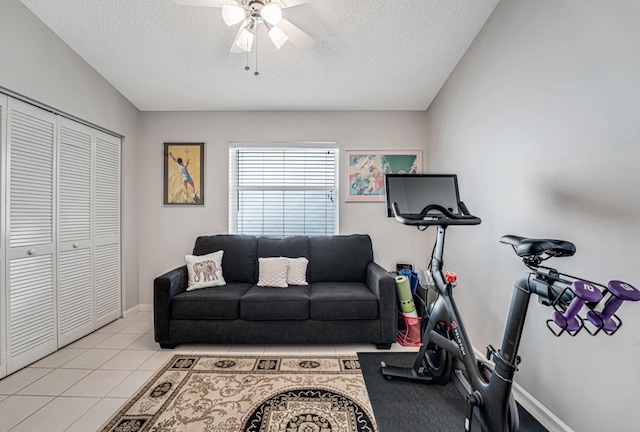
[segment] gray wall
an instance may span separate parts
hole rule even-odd
[[[252,142],[337,141],[341,150],[423,149],[426,142],[425,112],[187,112],[171,113],[145,112],[141,114],[140,156],[138,167],[140,178],[139,206],[140,276],[140,301],[144,304],[151,303],[153,279],[164,272],[184,264],[184,255],[191,253],[196,236],[224,233],[228,230],[228,152],[229,142],[244,141]],[[392,270],[397,260],[408,260],[425,267],[427,246],[413,241],[414,232],[385,216],[385,203],[345,203],[342,189],[339,210],[340,233],[367,233],[372,237],[375,261]],[[162,146],[164,142],[205,142],[206,169],[205,174],[205,208],[162,207]],[[340,181],[343,186],[343,160],[341,160]]]
[[[122,150],[122,187],[123,242],[124,310],[139,305],[138,283],[137,210],[137,180],[138,110],[17,0],[1,0],[0,5],[0,86],[124,136]]]
[[[502,0],[427,113],[429,157],[426,161],[431,168],[459,173],[461,192],[470,209],[484,219],[479,227],[450,229],[447,254],[447,267],[458,271],[460,283],[456,294],[476,347],[482,350],[489,343],[499,347],[514,277],[524,269],[510,248],[497,242],[503,234],[559,238],[575,241],[578,253],[573,257],[548,261],[568,273],[600,281],[623,279],[640,288],[638,257],[640,210],[640,85],[640,2],[629,0],[606,2],[595,0]],[[636,413],[640,378],[640,304],[623,304],[620,314],[625,326],[613,337],[583,335],[555,338],[544,325],[552,311],[532,301],[521,349],[523,361],[515,380],[575,431],[629,431],[638,429]]]

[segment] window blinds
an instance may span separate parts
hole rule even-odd
[[[337,150],[324,148],[230,148],[230,232],[240,234],[279,236],[304,235],[334,235],[337,230],[337,183],[336,179],[337,165]]]

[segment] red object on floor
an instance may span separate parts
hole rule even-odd
[[[420,332],[421,326],[421,317],[410,317],[403,314],[399,314],[399,318],[397,336],[397,341],[401,346],[419,347],[421,344],[421,336]]]

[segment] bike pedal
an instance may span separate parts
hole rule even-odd
[[[469,394],[466,399],[467,405],[465,423],[465,431],[471,431],[471,424],[473,417],[473,410],[475,406],[480,406],[482,401],[480,394],[476,391]]]

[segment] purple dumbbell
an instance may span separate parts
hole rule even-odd
[[[608,283],[608,288],[611,296],[607,301],[602,312],[592,311],[588,312],[587,317],[592,324],[608,333],[616,331],[618,327],[618,323],[612,319],[612,317],[624,301],[640,301],[640,292],[630,284],[617,280],[613,280]]]
[[[577,280],[572,283],[572,291],[574,292],[575,296],[568,308],[562,313],[558,311],[554,312],[552,316],[554,323],[561,328],[570,332],[575,332],[580,329],[581,325],[577,315],[586,302],[597,302],[601,300],[603,295],[601,291],[593,285],[583,281]]]

